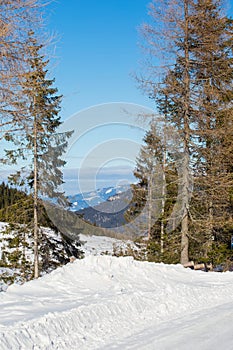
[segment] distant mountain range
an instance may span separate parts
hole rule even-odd
[[[101,189],[93,192],[90,192],[69,197],[69,201],[72,203],[71,210],[81,217],[85,220],[97,226],[104,228],[116,228],[121,226],[126,223],[125,216],[124,217],[125,212],[128,208],[131,202],[132,196],[131,189],[129,185],[124,186],[110,187]]]
[[[114,201],[119,197],[120,199],[121,194],[125,192],[130,191],[131,193],[130,186],[131,185],[119,185],[121,186],[112,187],[108,187],[89,192],[81,193],[74,195],[68,196],[68,199],[71,204],[70,211],[76,212],[86,208],[93,207],[97,206],[98,205],[107,201],[109,202]]]

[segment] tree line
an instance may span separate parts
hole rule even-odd
[[[165,177],[160,180],[160,188],[164,186],[166,193],[157,195],[155,199],[160,205],[161,218],[155,223],[151,218],[152,209],[148,210],[148,231],[150,242],[150,252],[156,261],[169,261],[187,264],[190,259],[207,261],[217,257],[223,251],[221,259],[231,258],[230,243],[233,232],[233,161],[233,112],[232,105],[233,59],[232,50],[233,20],[227,16],[224,2],[220,0],[166,0],[162,1],[154,1],[149,5],[150,22],[142,26],[146,51],[149,55],[144,72],[137,78],[141,87],[155,103],[161,121],[151,121],[151,128],[145,136],[145,142],[139,157],[135,173],[140,183],[133,188],[134,196],[138,204],[132,208],[131,215],[136,214],[145,201],[150,201],[151,179],[157,173],[156,164],[161,164],[160,171]],[[167,244],[166,258],[163,247],[165,237]],[[154,182],[154,188],[158,182],[158,178]]]

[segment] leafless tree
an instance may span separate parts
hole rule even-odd
[[[21,93],[21,82],[24,77],[26,61],[25,60],[26,46],[25,48],[28,32],[34,28],[38,29],[43,25],[42,16],[42,9],[45,4],[42,0],[0,0],[0,44],[1,48],[0,53],[0,141],[4,138],[9,138],[12,131],[22,130],[22,126],[21,122],[24,118],[23,97]]]

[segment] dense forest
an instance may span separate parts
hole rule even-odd
[[[148,225],[149,253],[152,260],[188,264],[190,259],[218,263],[232,259],[231,240],[233,233],[233,203],[232,199],[233,183],[233,107],[232,103],[233,61],[232,41],[233,31],[233,20],[227,16],[225,2],[214,0],[182,0],[178,1],[155,1],[150,4],[151,21],[142,27],[142,32],[148,57],[144,67],[144,74],[138,78],[141,87],[155,102],[160,118],[151,121],[151,127],[146,134],[135,172],[139,182],[133,189],[137,205],[132,207],[130,215],[136,215],[145,202],[148,208],[147,227]],[[155,210],[160,213],[159,221],[154,222]],[[156,75],[160,77],[158,82]]]

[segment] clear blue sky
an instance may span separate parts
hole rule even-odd
[[[81,109],[105,102],[128,102],[140,104],[152,107],[152,102],[137,88],[136,83],[131,74],[139,69],[139,62],[142,57],[142,53],[139,47],[139,37],[137,29],[144,21],[148,20],[147,13],[148,0],[68,0],[57,0],[48,7],[49,16],[49,31],[57,33],[56,56],[56,65],[52,73],[56,79],[56,85],[64,96],[62,114],[64,118],[68,117]]]
[[[52,58],[52,64],[57,63],[52,73],[56,80],[56,85],[64,96],[62,117],[66,118],[84,108],[105,102],[131,102],[154,108],[153,102],[143,95],[131,75],[135,71],[140,72],[139,62],[143,59],[143,53],[139,46],[140,38],[137,29],[144,22],[149,22],[148,5],[152,0],[56,0],[47,7],[49,31],[57,34],[57,41],[54,61]],[[229,15],[233,13],[232,6],[232,1],[228,0]]]
[[[49,31],[57,35],[55,57],[51,59],[52,75],[55,79],[55,85],[63,96],[61,116],[64,121],[81,110],[104,103],[115,102],[122,102],[140,105],[153,108],[153,102],[139,90],[136,82],[132,75],[140,70],[140,61],[143,56],[139,44],[140,40],[138,28],[142,23],[148,20],[147,11],[150,0],[56,0],[47,9]],[[86,190],[109,185],[114,185],[121,180],[132,181],[135,158],[138,153],[145,132],[143,128],[139,133],[140,128],[132,129],[132,123],[124,112],[120,118],[118,107],[105,107],[101,110],[102,116],[98,115],[98,107],[89,118],[95,119],[95,130],[88,130],[85,114],[79,113],[77,119],[73,118],[71,127],[84,130],[85,137],[77,132],[77,142],[71,146],[66,156],[67,170],[65,174],[67,192],[78,192],[80,187],[77,183],[77,173],[80,168],[84,178],[80,179]],[[109,113],[109,126],[100,127],[104,113]],[[102,173],[100,184],[95,185],[95,178],[97,173]],[[116,126],[110,124],[119,121],[123,124]],[[123,122],[131,124],[128,128]],[[123,147],[127,148],[124,156]],[[109,172],[112,168],[111,175],[109,179]]]

